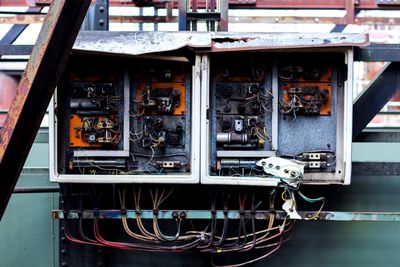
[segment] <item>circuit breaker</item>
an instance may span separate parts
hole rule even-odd
[[[179,45],[175,50],[161,51],[151,47],[155,42],[139,46],[147,56],[113,55],[114,46],[104,53],[83,53],[75,51],[57,88],[50,110],[50,130],[51,182],[98,183],[193,183],[239,185],[276,186],[283,182],[294,185],[298,183],[323,184],[350,184],[351,167],[352,67],[352,49],[348,45],[329,47],[323,41],[318,50],[312,47],[275,49],[266,48],[260,49],[241,41],[240,45],[249,47],[224,49],[220,46],[234,46],[233,38],[212,38],[215,45],[208,48],[204,40],[208,35],[196,32],[187,40],[200,43],[184,50],[179,39],[185,33],[169,33],[166,37],[174,35]]]

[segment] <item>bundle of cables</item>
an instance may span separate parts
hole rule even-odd
[[[93,234],[84,233],[84,227],[82,227],[82,216],[79,217],[77,234],[80,238],[74,237],[69,229],[68,220],[63,220],[64,234],[69,241],[80,244],[127,250],[158,252],[183,252],[194,248],[201,252],[206,252],[218,258],[226,254],[253,253],[258,255],[243,262],[229,264],[229,266],[242,266],[266,258],[280,249],[282,245],[290,239],[290,233],[294,225],[294,221],[285,219],[277,223],[275,212],[275,199],[276,189],[272,190],[269,195],[269,207],[270,211],[267,224],[260,222],[256,222],[256,211],[262,201],[257,202],[254,193],[249,199],[246,193],[238,197],[239,217],[233,224],[228,215],[229,211],[228,206],[230,196],[225,197],[223,203],[223,218],[217,218],[217,204],[216,197],[211,199],[211,220],[205,223],[199,228],[195,228],[191,222],[192,230],[184,230],[184,220],[190,221],[183,216],[178,214],[172,217],[176,224],[176,229],[173,235],[164,233],[159,224],[159,208],[168,197],[172,194],[173,190],[161,189],[150,190],[153,212],[152,225],[143,221],[140,202],[142,194],[141,188],[133,189],[133,197],[135,208],[135,226],[131,225],[131,220],[128,219],[126,206],[127,190],[124,188],[118,191],[121,208],[122,225],[127,235],[131,240],[127,242],[107,240],[102,233],[99,210],[94,209]],[[212,264],[216,266],[225,266],[216,264],[213,259]],[[217,224],[220,219],[222,228]]]

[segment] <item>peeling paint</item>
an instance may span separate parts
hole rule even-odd
[[[364,46],[369,44],[369,39],[368,35],[362,34],[346,34],[340,33],[318,34],[278,33],[241,33],[213,32],[81,32],[76,40],[73,51],[103,53],[108,54],[137,55],[177,50],[184,47],[199,48],[206,52],[219,52],[245,50],[263,50],[278,49],[328,47],[359,46]]]

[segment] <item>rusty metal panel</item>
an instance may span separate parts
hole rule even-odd
[[[39,36],[17,90],[14,100],[0,134],[0,219],[3,214],[33,142],[41,121],[45,113],[51,97],[62,71],[82,22],[90,3],[89,0],[60,0],[53,3],[48,13]]]
[[[210,47],[211,33],[207,32],[199,32],[197,33],[189,32],[111,32],[81,32],[78,36],[74,45],[74,50],[79,51],[94,52],[120,54],[133,55],[137,55],[157,52],[170,51],[185,47],[193,47],[206,48]]]
[[[87,52],[110,53],[115,54],[138,55],[166,51],[172,51],[183,47],[200,48],[204,51],[217,52],[239,50],[262,50],[296,48],[337,47],[350,46],[364,46],[369,44],[369,40],[368,35],[362,34],[346,34],[340,33],[318,34],[291,34],[273,33],[269,34],[259,33],[236,33],[218,32],[214,33],[206,32],[119,32],[81,32],[78,36],[73,49],[74,51]]]
[[[212,46],[211,50],[216,52],[220,51],[255,50],[285,49],[290,48],[308,48],[331,47],[356,46],[361,46],[368,45],[369,43],[368,35],[360,34],[339,34],[335,33],[325,34],[299,34],[289,33],[267,34],[259,34],[255,33],[251,34],[223,33],[215,33],[212,37]]]

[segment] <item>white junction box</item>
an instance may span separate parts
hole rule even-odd
[[[350,184],[351,168],[353,46],[368,45],[368,36],[356,34],[244,34],[179,32],[170,33],[150,32],[83,32],[78,37],[69,63],[58,86],[50,107],[50,178],[52,182],[69,183],[145,183],[188,184],[192,183],[259,186],[276,186],[296,180],[309,184]]]

